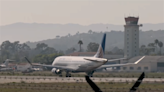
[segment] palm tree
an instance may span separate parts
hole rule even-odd
[[[155,42],[156,48],[156,53],[157,51],[157,46],[159,41],[158,40],[157,38],[154,42]]]
[[[79,40],[78,43],[80,47],[80,53],[81,51],[81,45],[83,44],[82,40]]]
[[[161,54],[161,48],[163,47],[163,43],[162,42],[158,42],[158,46],[160,47],[160,56]]]

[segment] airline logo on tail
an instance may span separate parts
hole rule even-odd
[[[106,36],[106,32],[103,37],[102,42],[99,46],[97,53],[93,56],[95,57],[100,58],[104,58],[103,57],[105,53],[105,48]]]

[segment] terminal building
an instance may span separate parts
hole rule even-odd
[[[164,56],[146,56],[144,59],[137,64],[136,65],[132,65],[120,67],[120,70],[117,71],[133,72],[144,72],[142,71],[147,72],[164,72]],[[142,57],[140,56],[138,56],[136,57],[132,58],[126,62],[130,63],[133,63],[139,59],[140,58]]]

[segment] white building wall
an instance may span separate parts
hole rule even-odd
[[[125,26],[124,39],[124,57],[130,58],[136,56],[140,55],[139,54],[139,25],[138,25],[132,24],[134,25],[125,25],[124,28]]]
[[[31,68],[31,65],[27,64],[25,65],[17,65],[17,71],[24,71],[28,69],[29,68]]]

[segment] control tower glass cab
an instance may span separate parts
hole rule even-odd
[[[125,18],[126,25],[137,25],[138,23],[138,19],[140,18],[136,17],[138,18],[134,17],[129,17]]]
[[[139,55],[139,28],[140,24],[139,26],[138,23],[139,18],[137,17],[133,17],[129,16],[131,17],[126,17],[125,20],[126,25],[124,25],[124,57],[129,58],[131,58]]]

